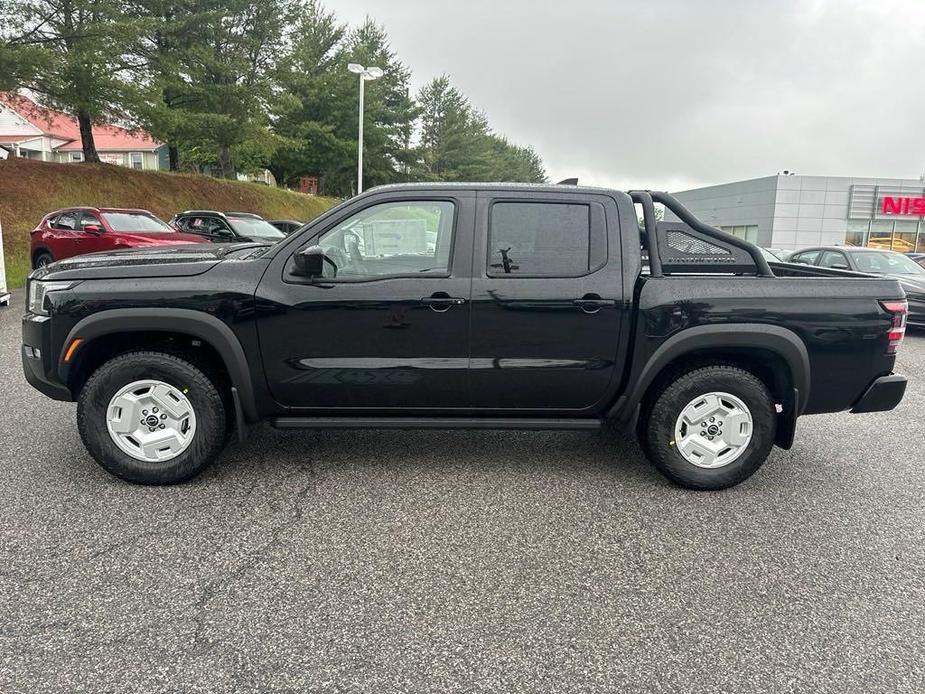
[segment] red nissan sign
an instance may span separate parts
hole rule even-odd
[[[925,197],[905,197],[883,196],[881,206],[881,214],[888,215],[893,214],[900,215],[925,216]]]

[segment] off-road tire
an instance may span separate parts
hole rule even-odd
[[[200,473],[212,463],[222,450],[226,441],[227,416],[225,402],[215,384],[203,371],[179,356],[156,351],[135,351],[116,356],[99,367],[85,383],[78,398],[77,419],[79,433],[86,447],[96,461],[111,474],[133,483],[148,485],[167,485],[183,482]],[[136,459],[122,451],[111,438],[107,426],[107,408],[112,397],[127,384],[144,379],[160,380],[182,390],[192,405],[196,419],[196,428],[189,446],[175,458],[159,462],[150,462]]]
[[[748,371],[728,365],[714,365],[702,367],[680,375],[661,384],[643,409],[638,429],[641,445],[647,457],[661,473],[676,484],[695,490],[718,490],[734,486],[746,480],[759,469],[768,456],[774,443],[777,419],[774,400],[764,383]],[[745,451],[737,458],[725,466],[711,469],[697,466],[685,459],[675,447],[675,424],[682,410],[694,399],[709,392],[726,392],[744,401],[751,413],[753,422],[752,437]]]

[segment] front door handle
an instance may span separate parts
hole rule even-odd
[[[465,298],[453,297],[444,292],[437,292],[430,296],[420,299],[420,303],[430,307],[433,311],[441,313],[446,311],[454,305],[461,305],[465,304],[467,300]]]
[[[602,299],[598,294],[591,293],[583,296],[582,298],[573,300],[573,304],[579,307],[584,313],[596,313],[603,307],[608,306],[612,306],[616,304],[615,300]]]

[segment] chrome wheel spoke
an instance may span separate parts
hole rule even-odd
[[[687,460],[703,467],[712,467],[716,460],[718,452],[712,442],[708,441],[696,434],[688,436],[678,444],[678,449]]]
[[[126,434],[135,431],[139,426],[142,408],[139,403],[138,398],[131,393],[127,393],[113,399],[110,404],[108,412],[109,425],[111,430],[121,434]]]
[[[168,458],[174,457],[182,451],[185,447],[185,443],[181,435],[175,429],[160,430],[143,437],[141,449],[148,460],[162,460]]]
[[[187,416],[191,410],[191,406],[188,400],[176,389],[164,384],[153,388],[150,394],[150,398],[154,405],[174,419],[179,420]]]
[[[736,410],[725,418],[723,429],[723,436],[725,441],[732,446],[742,446],[747,444],[751,437],[752,429],[752,423],[750,415],[746,411]]]

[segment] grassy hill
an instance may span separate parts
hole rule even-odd
[[[309,220],[331,207],[336,201],[329,198],[312,197],[286,190],[270,188],[257,184],[220,180],[200,175],[136,171],[115,165],[58,164],[16,159],[0,160],[0,212],[8,287],[21,287],[30,269],[29,233],[46,213],[68,206],[125,207],[147,209],[167,221],[177,212],[192,208],[255,212],[269,219],[282,218]]]

